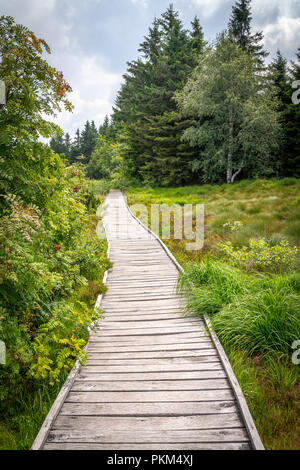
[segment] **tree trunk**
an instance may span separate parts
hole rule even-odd
[[[229,124],[229,137],[228,146],[227,165],[227,183],[232,183],[232,160],[233,136],[233,124],[232,111],[230,111]]]

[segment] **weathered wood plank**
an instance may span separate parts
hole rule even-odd
[[[231,389],[227,379],[219,379],[197,380],[182,380],[146,381],[90,381],[82,381],[77,379],[73,384],[72,391],[128,391],[149,391],[158,390],[162,391],[167,390],[174,390],[178,391],[182,390],[206,390],[227,389]]]
[[[195,350],[196,351],[200,349],[205,349],[211,346],[211,340],[208,338],[203,338],[201,342],[192,343],[181,343],[157,345],[158,344],[139,345],[135,345],[133,342],[131,346],[130,345],[124,344],[117,346],[102,345],[101,341],[95,345],[96,344],[90,345],[87,349],[88,353],[97,353],[95,352],[103,353],[107,353],[114,352],[118,354],[126,353],[141,352],[151,352],[164,351],[162,352],[171,351],[184,351],[188,350],[191,351]]]
[[[218,378],[226,378],[226,374],[222,368],[218,370],[212,370],[192,371],[184,372],[186,371],[172,372],[163,371],[157,372],[129,372],[125,374],[113,372],[103,372],[95,371],[94,368],[87,368],[81,371],[78,376],[78,380],[87,381],[132,381],[144,381],[181,380],[200,380]]]
[[[191,402],[159,402],[149,403],[145,402],[137,403],[121,403],[115,402],[107,403],[73,402],[73,403],[65,401],[60,412],[60,416],[119,416],[162,417],[182,416],[183,412],[185,416],[205,415],[206,416],[210,415],[225,414],[237,412],[235,401],[213,401]]]
[[[197,430],[190,430],[188,433],[184,430],[165,430],[160,436],[156,432],[144,430],[143,434],[136,432],[128,432],[124,431],[112,432],[111,430],[101,431],[99,430],[93,433],[85,432],[78,430],[52,431],[49,435],[48,442],[73,442],[78,443],[82,442],[97,443],[120,443],[120,442],[136,444],[143,443],[151,443],[155,444],[164,443],[186,443],[191,442],[195,443],[248,442],[249,439],[244,428],[235,428],[237,429]]]
[[[238,413],[220,413],[218,414],[211,414],[192,416],[160,417],[155,416],[147,417],[138,417],[130,416],[116,417],[112,416],[108,417],[94,416],[67,416],[59,414],[53,426],[53,430],[66,429],[96,432],[100,429],[104,429],[118,431],[133,431],[137,432],[144,431],[150,431],[161,432],[165,430],[187,430],[214,429],[220,429],[241,428],[241,421]]]
[[[163,364],[163,365],[154,363],[149,365],[145,364],[139,365],[101,365],[89,366],[90,371],[97,372],[108,372],[112,373],[114,372],[126,374],[132,372],[160,372],[179,372],[209,370],[222,370],[222,366],[220,361],[216,359],[216,362],[202,362],[188,363],[178,364],[168,363],[167,365]]]
[[[129,450],[133,451],[138,450],[183,450],[187,451],[192,450],[249,450],[250,448],[249,443],[241,443],[237,442],[233,443],[184,443],[167,443],[163,444],[157,443],[153,444],[149,443],[133,444],[117,443],[108,444],[86,443],[75,443],[67,442],[65,443],[47,443],[44,447],[45,450],[96,450],[100,451],[107,450],[115,450],[116,448],[119,450]]]
[[[65,403],[73,402],[74,403],[81,403],[84,405],[88,403],[110,403],[121,402],[142,403],[153,402],[157,405],[162,402],[181,402],[222,401],[220,400],[226,401],[235,399],[230,389],[214,389],[212,390],[200,390],[186,391],[183,393],[180,391],[160,391],[152,390],[140,392],[132,391],[102,392],[95,391],[81,392],[72,390],[65,399]],[[208,412],[208,408],[206,404],[206,412]],[[182,414],[182,406],[179,413]]]

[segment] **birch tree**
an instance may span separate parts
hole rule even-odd
[[[272,174],[276,166],[276,160],[275,156],[280,134],[280,127],[277,116],[276,103],[270,86],[262,73],[258,72],[256,58],[248,53],[244,52],[237,44],[223,34],[218,37],[215,45],[208,47],[201,58],[198,66],[188,81],[182,92],[176,94],[176,98],[183,117],[193,119],[193,125],[186,129],[182,139],[198,149],[198,158],[193,161],[192,168],[201,171],[205,182],[223,182],[232,183],[240,173],[244,172],[244,176],[251,177],[266,176]]]

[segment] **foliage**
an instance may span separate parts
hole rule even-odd
[[[97,138],[97,142],[89,163],[86,168],[86,172],[88,177],[94,179],[104,179],[108,180],[112,179],[115,169],[120,165],[122,148],[122,144],[117,143],[109,141],[107,138],[99,134]]]
[[[234,249],[231,242],[221,243],[218,246],[221,251],[229,261],[236,265],[241,266],[248,270],[254,269],[272,272],[280,272],[293,269],[295,262],[295,258],[299,250],[297,247],[291,247],[287,240],[281,240],[280,243],[271,246],[264,238],[256,240],[252,239],[249,240],[249,247],[244,247],[240,249]]]
[[[252,19],[251,14],[251,0],[238,0],[232,8],[232,14],[230,18],[228,27],[232,37],[242,49],[244,51],[257,57],[261,64],[263,63],[263,59],[269,54],[263,50],[261,43],[263,39],[263,34],[261,31],[256,33],[253,36],[251,33],[251,23]]]
[[[269,352],[278,351],[287,354],[291,351],[292,342],[299,338],[300,330],[300,320],[298,312],[298,307],[300,299],[299,290],[299,276],[257,279],[253,277],[248,277],[242,272],[216,261],[210,261],[205,263],[195,264],[188,267],[181,280],[181,286],[186,286],[187,304],[187,309],[200,315],[207,314],[213,314],[212,319],[213,326],[222,341],[231,346],[246,350],[249,355],[260,353],[265,354]]]
[[[95,147],[98,133],[93,119],[90,124],[89,120],[85,122],[84,128],[81,133],[78,128],[74,139],[72,140],[69,134],[61,135],[52,138],[50,142],[50,146],[54,152],[55,152],[66,157],[70,163],[79,162],[85,164],[89,162],[92,153]]]
[[[138,60],[128,63],[128,68],[124,78],[124,82],[117,97],[113,118],[114,122],[123,125],[122,140],[126,145],[123,152],[128,176],[141,180],[148,184],[157,184],[170,185],[175,179],[180,183],[184,183],[190,180],[189,162],[195,150],[180,140],[183,131],[189,125],[189,121],[182,118],[177,111],[174,99],[174,93],[184,85],[188,75],[195,65],[204,45],[202,29],[196,17],[192,24],[192,31],[188,32],[184,28],[177,12],[171,4],[159,19],[155,19],[139,49],[141,56]]]
[[[183,139],[199,149],[199,155],[193,164],[194,169],[201,168],[202,176],[205,182],[222,182],[226,179],[227,183],[232,183],[240,173],[249,176],[260,177],[264,175],[270,175],[277,166],[273,159],[280,133],[280,126],[278,122],[272,91],[257,68],[256,59],[243,51],[240,47],[229,38],[222,34],[218,39],[215,47],[207,48],[194,72],[181,93],[177,93],[177,100],[181,110],[185,117],[194,119],[193,126],[186,129],[183,135]]]
[[[87,338],[87,326],[94,317],[90,304],[74,295],[93,280],[97,281],[99,292],[101,288],[101,273],[109,265],[104,255],[105,242],[96,238],[95,227],[91,230],[91,217],[88,212],[95,209],[97,200],[89,190],[81,164],[66,167],[63,159],[38,138],[42,137],[53,137],[61,134],[60,128],[46,120],[47,116],[52,116],[63,107],[67,110],[73,109],[66,95],[72,90],[61,74],[49,65],[43,57],[44,52],[50,52],[48,45],[24,26],[15,24],[13,18],[1,16],[0,21],[0,79],[6,82],[7,99],[0,112],[0,169],[1,173],[0,192],[0,339],[6,343],[7,359],[6,364],[0,366],[0,390],[1,406],[5,411],[5,403],[17,398],[24,387],[33,390],[59,381],[77,357],[84,362],[83,346]]]

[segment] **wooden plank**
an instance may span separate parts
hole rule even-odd
[[[95,371],[94,368],[81,370],[77,380],[88,381],[151,381],[174,380],[199,380],[219,378],[226,378],[226,374],[223,369],[213,370],[189,371],[169,372],[165,371],[151,372],[129,372],[125,374],[112,372],[105,372]]]
[[[89,342],[89,345],[100,344],[104,345],[109,344],[114,347],[118,345],[141,344],[145,345],[148,344],[161,344],[159,345],[169,344],[186,343],[193,342],[197,343],[202,341],[205,338],[209,338],[206,332],[194,332],[196,333],[162,334],[143,336],[134,336],[130,335],[126,336],[118,336],[114,337],[112,336],[108,337],[93,333]]]
[[[195,443],[248,442],[249,439],[244,428],[237,428],[233,429],[222,429],[212,430],[208,429],[202,430],[190,430],[187,434],[186,430],[165,430],[160,436],[156,432],[144,430],[142,435],[137,432],[129,432],[123,431],[113,432],[110,430],[101,431],[99,430],[92,433],[78,430],[52,431],[49,435],[48,442],[73,442],[78,443],[82,442],[97,443],[114,443],[119,444],[119,442],[136,444],[143,443],[187,443],[191,442]]]
[[[102,329],[98,327],[95,331],[103,336],[101,337],[108,336],[116,336],[114,337],[123,336],[141,336],[156,335],[160,335],[164,333],[168,334],[173,333],[177,334],[180,333],[186,333],[201,332],[202,328],[195,325],[186,327],[175,326],[177,327],[170,327],[162,328],[164,327],[150,328],[152,327],[146,328],[135,328],[129,329],[131,328],[125,329]]]
[[[137,432],[144,431],[153,431],[160,433],[165,430],[181,430],[222,429],[241,428],[241,421],[238,413],[219,413],[217,414],[211,414],[192,416],[160,417],[153,416],[149,417],[140,417],[128,416],[118,417],[112,416],[108,417],[96,416],[67,416],[59,414],[53,426],[53,430],[68,429],[95,432],[103,429],[118,431],[133,431]]]
[[[168,444],[170,443],[161,444],[157,443],[153,444],[148,443],[134,444],[116,443],[109,444],[85,443],[47,443],[44,447],[45,450],[96,450],[100,451],[109,450],[128,450],[132,451],[139,450],[174,450],[174,443]],[[187,451],[192,450],[249,450],[250,448],[249,443],[176,443],[176,450],[183,450]]]
[[[89,368],[93,373],[98,372],[108,372],[112,373],[115,372],[125,374],[132,372],[132,373],[141,372],[179,372],[209,370],[222,370],[222,366],[221,362],[216,360],[218,362],[200,362],[190,363],[176,364],[170,363],[161,365],[156,363],[148,365],[147,364],[126,366],[124,365],[104,365],[94,366],[90,365]]]
[[[230,363],[224,350],[221,344],[212,328],[211,324],[207,316],[204,317],[210,331],[212,338],[217,349],[222,363],[224,367],[233,390],[233,392],[237,400],[240,411],[244,419],[245,425],[249,435],[250,440],[254,449],[259,450],[264,450],[264,447],[258,433],[244,396],[239,384],[233,371],[231,367]]]
[[[121,416],[160,417],[185,416],[190,416],[203,415],[207,416],[211,415],[235,413],[237,409],[234,401],[230,400],[224,401],[218,401],[206,400],[208,401],[190,402],[168,402],[164,403],[160,402],[149,403],[145,402],[135,403],[118,402],[102,403],[78,402],[69,402],[65,401],[60,412],[60,416],[93,416],[97,417],[102,416]],[[123,393],[119,391],[119,396]]]
[[[65,399],[69,392],[71,388],[76,376],[78,372],[78,368],[74,367],[69,374],[65,382],[57,396],[38,433],[32,445],[31,450],[38,450],[42,448],[47,438],[49,432],[54,422],[60,411]]]
[[[174,351],[165,351],[135,352],[122,352],[118,351],[109,353],[101,352],[94,352],[89,349],[89,360],[95,360],[99,359],[102,360],[117,359],[121,360],[142,359],[150,359],[155,361],[156,359],[173,358],[197,358],[200,356],[217,356],[217,353],[213,346],[207,347],[211,345],[206,345],[206,347],[198,350]]]
[[[182,328],[190,328],[199,327],[198,323],[194,321],[178,319],[172,320],[167,319],[163,320],[143,320],[141,319],[138,323],[134,321],[120,322],[113,321],[113,320],[106,319],[101,321],[100,326],[100,330],[111,330],[115,329],[120,331],[125,330],[139,328],[137,329],[160,328],[178,328],[180,332]]]
[[[199,356],[195,358],[185,357],[156,358],[156,359],[149,358],[141,359],[87,359],[87,367],[118,366],[122,367],[127,366],[137,366],[138,368],[151,365],[158,366],[162,366],[166,368],[170,365],[180,365],[183,367],[188,364],[195,364],[194,368],[197,369],[197,365],[200,363],[220,363],[218,356],[216,354],[214,355]]]
[[[191,351],[206,348],[210,345],[212,345],[210,338],[202,338],[201,342],[193,343],[183,343],[167,344],[159,345],[155,344],[141,345],[135,345],[133,342],[132,345],[123,344],[116,347],[117,346],[102,345],[100,340],[99,344],[88,345],[87,352],[89,353],[93,353],[97,352],[101,353],[106,352],[116,352],[117,354],[121,354],[125,352],[139,352],[174,351],[183,351],[187,350]]]
[[[160,321],[169,319],[170,320],[176,320],[176,322],[183,319],[175,313],[159,313],[161,314],[153,313],[140,313],[139,315],[133,314],[129,314],[125,312],[122,314],[117,315],[107,312],[106,311],[103,315],[105,322],[115,321],[118,322],[123,322],[134,321],[136,322],[148,320],[151,321],[156,320],[160,320]],[[186,317],[192,319],[194,317]]]
[[[76,380],[72,387],[72,391],[132,391],[175,390],[177,391],[182,390],[205,390],[228,389],[230,386],[227,379],[221,379],[195,380],[182,380],[146,381],[109,381],[86,381]]]
[[[102,392],[95,391],[81,392],[71,390],[65,400],[65,403],[73,402],[74,403],[81,403],[84,405],[88,403],[108,403],[121,402],[142,403],[153,402],[157,405],[163,402],[182,402],[221,401],[227,401],[235,399],[230,389],[214,389],[212,390],[195,390],[191,391],[187,390],[184,394],[180,391],[160,391],[152,390],[140,392],[132,391]],[[182,406],[180,412],[182,414]],[[206,412],[208,407],[206,406]]]

